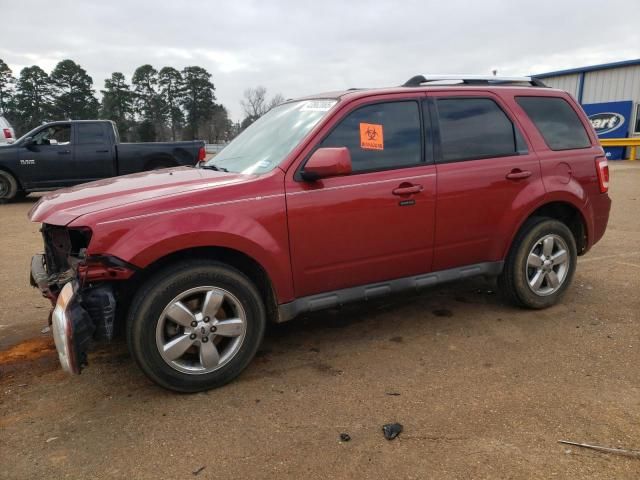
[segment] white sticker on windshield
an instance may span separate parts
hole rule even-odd
[[[315,111],[324,112],[329,110],[336,102],[332,100],[312,100],[304,102],[304,103],[300,109],[300,111]]]

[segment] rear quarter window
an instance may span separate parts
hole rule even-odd
[[[565,99],[558,97],[517,97],[516,100],[539,130],[549,148],[553,150],[564,150],[588,148],[591,144],[589,137],[576,112]]]

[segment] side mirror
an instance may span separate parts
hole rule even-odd
[[[348,175],[352,172],[352,166],[350,152],[346,147],[339,147],[337,148],[319,148],[310,157],[301,173],[302,178],[307,181],[316,181],[323,178]]]
[[[27,137],[23,140],[22,145],[23,146],[27,148],[30,148],[33,144],[33,137],[29,136],[30,137]]]

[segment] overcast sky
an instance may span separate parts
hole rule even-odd
[[[124,72],[129,82],[136,67],[149,62],[155,67],[197,65],[205,67],[212,75],[218,101],[226,106],[234,120],[242,119],[240,101],[245,88],[263,84],[271,94],[280,92],[287,98],[336,89],[398,85],[417,73],[456,73],[489,74],[494,67],[503,75],[522,75],[640,57],[640,0],[564,0],[400,1],[264,1],[139,1],[135,0],[65,1],[0,0],[0,56],[17,75],[22,67],[37,64],[49,73],[58,61],[69,58],[81,64],[93,78],[96,90],[100,90],[112,71]]]

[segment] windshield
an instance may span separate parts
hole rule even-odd
[[[323,118],[328,111],[337,101],[323,99],[301,101],[286,103],[276,107],[260,118],[246,129],[218,154],[204,165],[212,166],[232,172],[248,174],[262,174],[270,171],[278,165],[298,144],[305,135]]]

